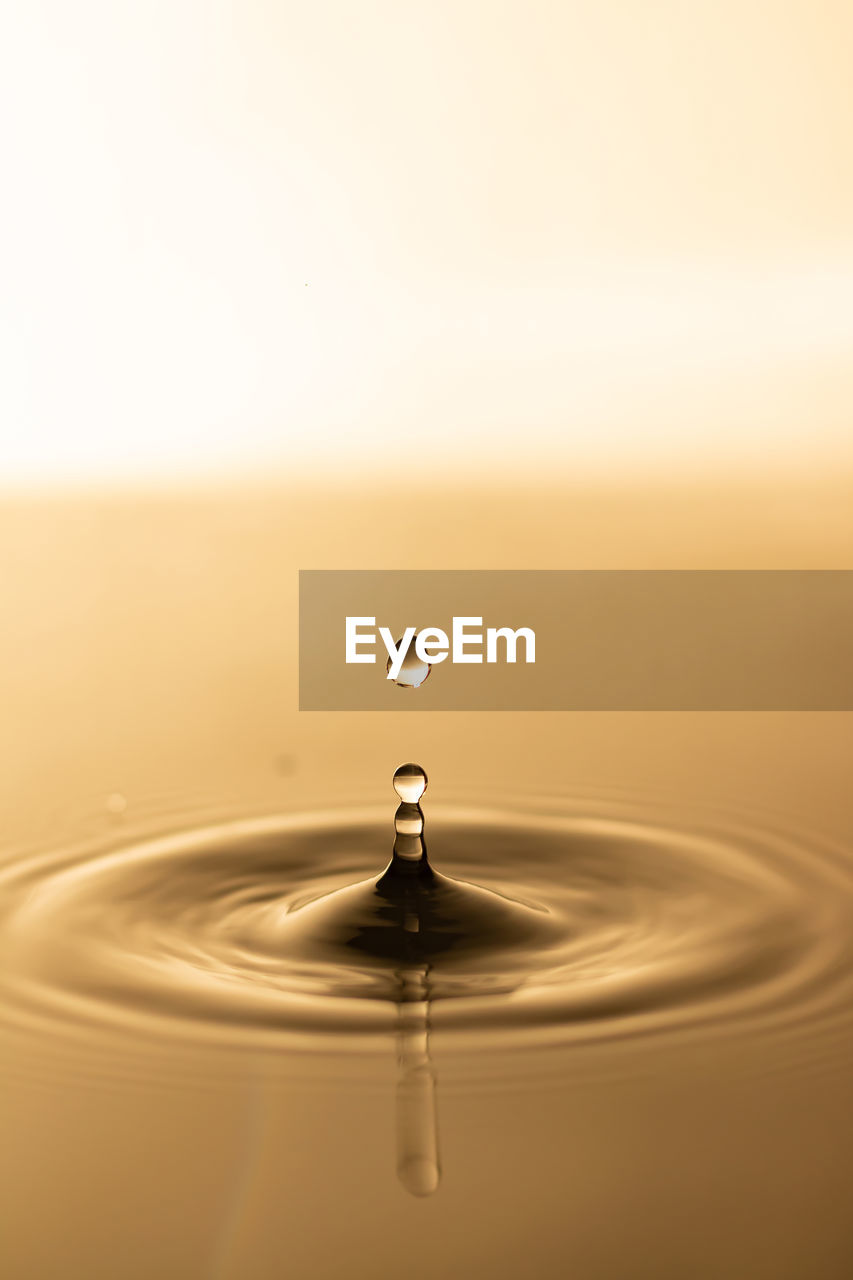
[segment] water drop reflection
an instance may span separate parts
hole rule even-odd
[[[436,1095],[436,1075],[431,1058],[429,1042],[429,1005],[427,970],[410,970],[399,973],[401,987],[397,1039],[398,1077],[396,1095],[397,1175],[402,1186],[412,1195],[422,1197],[432,1194],[439,1185],[440,1173]]]

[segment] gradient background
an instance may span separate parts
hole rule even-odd
[[[2,477],[5,485],[195,477],[238,472],[341,473],[351,480],[403,472],[618,475],[849,467],[853,321],[853,170],[851,166],[849,72],[853,14],[844,0],[657,0],[592,3],[278,4],[152,0],[148,4],[35,0],[6,12],[0,59],[4,127]]]

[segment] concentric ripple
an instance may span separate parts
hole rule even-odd
[[[471,1048],[536,1041],[584,1043],[741,1024],[760,1032],[833,1026],[840,1019],[852,960],[853,893],[843,864],[788,836],[730,825],[710,827],[651,817],[647,811],[592,814],[583,808],[532,812],[455,810],[430,823],[429,855],[438,870],[522,906],[535,926],[504,947],[499,928],[488,946],[451,948],[417,975],[433,1032]],[[21,860],[3,874],[6,997],[12,1019],[38,1018],[41,1026],[95,1025],[131,1036],[197,1040],[207,1045],[263,1042],[274,1046],[335,1044],[337,1051],[393,1030],[412,969],[327,947],[311,927],[312,911],[355,882],[377,878],[388,855],[388,814],[362,810],[333,814],[242,819],[76,855]]]

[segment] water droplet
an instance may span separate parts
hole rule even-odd
[[[431,672],[431,665],[418,657],[415,646],[417,638],[417,633],[411,640],[394,683],[403,688],[417,688],[425,682]],[[386,666],[386,674],[390,672],[394,660],[389,656]],[[403,640],[403,636],[394,643],[398,653]]]
[[[417,764],[407,763],[397,769],[393,777],[393,786],[399,798],[407,804],[416,805],[424,793],[428,784],[428,780],[425,770]]]
[[[126,798],[121,792],[114,792],[107,796],[105,803],[105,807],[108,813],[115,816],[120,816],[124,814],[127,808],[128,803]]]
[[[394,821],[395,835],[392,868],[405,864],[419,863],[424,869],[428,868],[425,845],[423,840],[424,816],[419,801],[427,786],[427,775],[420,765],[409,763],[399,767],[394,774],[393,785],[401,801],[396,811]]]
[[[424,837],[424,814],[418,802],[427,787],[427,772],[418,764],[408,763],[398,767],[392,782],[400,801],[395,813],[393,855],[380,877],[340,887],[285,914],[276,943],[279,953],[317,959],[326,964],[358,964],[387,972],[403,967],[429,973],[431,983],[447,974],[450,988],[457,982],[457,967],[471,974],[476,966],[492,995],[498,985],[510,990],[511,979],[495,979],[490,966],[498,957],[505,971],[510,956],[528,956],[563,940],[566,930],[563,921],[540,907],[514,900],[511,896],[442,874],[431,867]],[[513,849],[513,860],[525,849],[517,834],[505,836],[502,843],[492,832],[496,857],[508,839]],[[405,1002],[413,997],[406,990],[390,997]]]

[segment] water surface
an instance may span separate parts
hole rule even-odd
[[[336,498],[335,515],[302,495],[25,503],[3,509],[7,605],[0,645],[3,715],[2,1002],[4,1271],[16,1280],[311,1277],[469,1275],[696,1280],[847,1280],[853,1268],[848,1202],[853,1180],[853,1028],[851,1024],[851,724],[848,715],[575,715],[297,716],[294,704],[296,571],[310,542],[312,567],[455,565],[461,540],[472,547],[471,567],[847,567],[850,507],[827,492],[817,501],[726,493],[509,497],[444,493],[428,551],[387,537],[408,518],[397,497]],[[392,770],[404,758],[428,765],[427,844],[435,870],[534,914],[531,935],[391,969],[354,948],[332,957],[309,912],[347,885],[375,882],[392,854]]]

